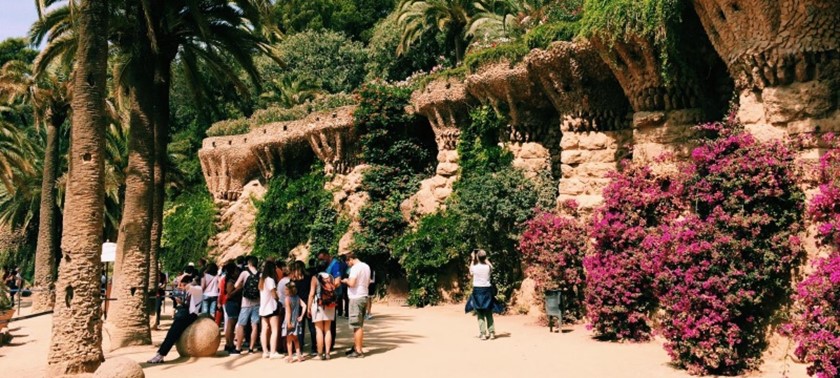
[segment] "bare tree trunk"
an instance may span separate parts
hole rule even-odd
[[[154,69],[147,64],[147,59],[151,57],[150,43],[146,37],[146,27],[138,0],[129,6],[129,17],[135,17],[135,34],[130,46],[121,46],[132,53],[127,69],[128,80],[129,122],[128,161],[124,207],[117,244],[117,253],[114,274],[113,296],[117,299],[108,320],[112,350],[131,345],[151,345],[151,333],[148,315],[149,297],[149,257],[153,216],[154,180],[154,160],[155,156],[153,115],[154,111]]]
[[[66,189],[64,223],[61,247],[63,256],[56,285],[57,301],[54,309],[52,337],[48,357],[47,376],[59,376],[68,374],[89,373],[95,371],[104,359],[101,347],[100,282],[104,200],[104,135],[106,123],[106,77],[108,50],[107,38],[108,22],[108,1],[82,0],[79,5],[77,28],[77,47],[73,80],[74,94],[71,105],[73,110],[69,167],[69,178]]]
[[[59,155],[58,139],[59,129],[66,118],[66,112],[62,110],[54,110],[54,113],[50,114],[48,123],[46,127],[46,145],[43,166],[39,218],[38,235],[36,247],[35,266],[35,287],[33,311],[38,312],[52,310],[55,299],[54,287],[55,283],[56,258],[59,250],[58,233],[58,208],[56,202],[55,184],[57,175]]]

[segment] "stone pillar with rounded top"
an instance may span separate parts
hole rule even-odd
[[[430,82],[425,87],[414,92],[411,99],[411,110],[425,117],[429,122],[434,133],[438,152],[437,159],[438,163],[434,176],[421,182],[421,189],[401,204],[401,211],[406,219],[412,219],[417,216],[427,215],[445,207],[445,201],[452,193],[454,183],[459,176],[459,159],[457,148],[460,132],[459,126],[468,121],[468,115],[472,100],[466,91],[463,83],[454,79],[442,79]]]
[[[802,157],[807,164],[816,162],[824,145],[818,139],[823,133],[840,131],[840,39],[840,2],[833,0],[693,0],[694,8],[714,47],[722,58],[735,81],[739,102],[738,118],[743,125],[759,139],[803,138]]]
[[[630,106],[621,88],[609,68],[590,44],[584,41],[574,42],[555,42],[547,50],[533,50],[526,59],[530,74],[540,85],[543,91],[561,117],[560,130],[562,134],[560,145],[562,151],[560,157],[562,175],[559,181],[558,194],[558,204],[570,199],[578,202],[582,210],[592,209],[602,202],[602,191],[608,182],[607,173],[617,170],[617,164],[623,159],[628,157],[632,134],[630,127]]]

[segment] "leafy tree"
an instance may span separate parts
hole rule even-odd
[[[289,35],[305,31],[317,31],[325,29],[344,33],[354,39],[365,41],[370,38],[370,29],[381,19],[387,16],[395,6],[395,0],[292,0],[279,2],[275,5],[281,15],[283,28]]]
[[[18,61],[30,63],[34,60],[38,53],[37,51],[29,47],[27,41],[23,38],[9,38],[0,42],[0,67],[11,61]]]
[[[474,2],[470,0],[403,0],[398,7],[398,20],[401,30],[401,38],[398,53],[403,54],[425,34],[430,30],[436,29],[445,34],[448,42],[454,49],[456,61],[461,62],[471,38],[466,33],[471,17],[475,11]]]
[[[413,44],[412,48],[400,54],[396,54],[400,44],[400,28],[397,21],[397,14],[395,13],[382,20],[373,28],[372,36],[368,45],[368,61],[366,65],[367,76],[366,80],[384,79],[390,81],[400,81],[419,71],[428,71],[437,65],[452,66],[455,61],[454,53],[447,50],[445,34],[435,29],[428,30]]]
[[[350,92],[360,85],[364,77],[364,68],[367,58],[367,53],[361,43],[352,41],[344,35],[336,31],[305,31],[288,37],[277,46],[279,57],[286,67],[286,75],[302,82],[307,83],[331,93]]]

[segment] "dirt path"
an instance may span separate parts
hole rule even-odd
[[[530,318],[519,316],[496,317],[496,325],[499,338],[493,341],[480,341],[477,337],[477,323],[473,317],[463,314],[462,306],[445,306],[421,309],[376,304],[375,317],[369,324],[366,340],[367,357],[362,360],[343,359],[343,351],[349,347],[347,321],[340,320],[337,351],[332,361],[309,360],[302,363],[288,364],[279,360],[265,360],[253,355],[196,359],[178,359],[174,348],[165,365],[144,366],[147,377],[194,377],[198,376],[275,377],[285,373],[300,377],[328,374],[369,378],[388,377],[690,377],[684,372],[671,367],[660,342],[641,344],[624,344],[597,342],[583,326],[569,327],[570,332],[550,334],[546,328],[536,326]],[[42,377],[46,360],[51,324],[49,315],[10,324],[15,338],[12,345],[0,348],[0,377]],[[786,368],[788,377],[807,377],[804,365],[771,361],[762,366],[762,372],[750,375],[757,377],[781,377]],[[126,348],[105,355],[109,357],[124,356],[142,362],[153,356],[156,348],[146,346]],[[164,332],[155,332],[154,341],[157,346],[163,338]]]

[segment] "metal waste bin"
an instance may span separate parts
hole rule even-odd
[[[550,332],[554,332],[553,327],[554,318],[557,318],[558,322],[558,331],[562,327],[563,321],[563,311],[562,304],[563,300],[561,290],[547,290],[544,292],[545,300],[545,307],[549,325]]]

